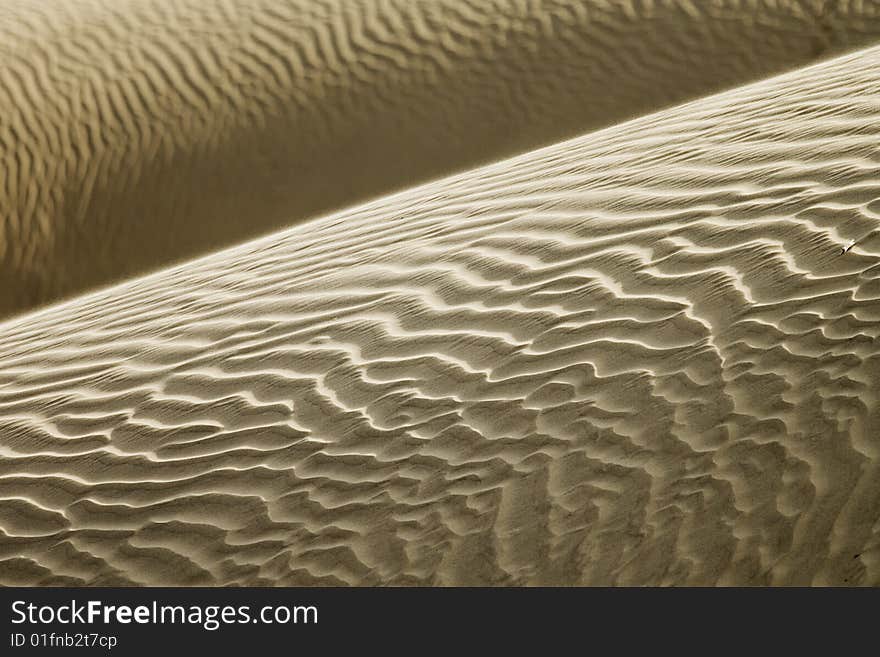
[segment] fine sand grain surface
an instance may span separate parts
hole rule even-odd
[[[2,0],[0,16],[0,317],[178,262],[359,201],[520,152],[801,65],[834,52],[871,43],[880,36],[880,3],[864,1],[800,0],[76,0]]]
[[[224,251],[0,324],[0,581],[5,584],[874,584],[880,579],[880,48],[871,48],[385,197]]]

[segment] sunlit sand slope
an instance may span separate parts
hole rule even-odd
[[[870,50],[680,107],[401,193],[0,325],[0,581],[7,584],[880,584],[880,48]]]
[[[874,2],[765,1],[467,0],[3,0],[0,13],[0,316],[208,252],[353,202],[572,136],[674,103],[761,77],[880,37],[880,5]]]

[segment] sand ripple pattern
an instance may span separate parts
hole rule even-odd
[[[0,581],[5,584],[880,584],[880,48],[874,48],[406,191],[0,325]]]
[[[0,314],[5,316],[215,250],[371,197],[547,144],[717,90],[741,84],[880,37],[880,6],[875,2],[808,0],[576,0],[3,0],[0,9]]]

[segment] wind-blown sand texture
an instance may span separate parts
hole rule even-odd
[[[880,4],[818,0],[631,0],[221,0],[5,0],[0,9],[0,314],[5,316],[220,248],[364,199],[562,139],[685,100],[753,80],[880,37]]]
[[[880,573],[880,48],[872,48],[402,192],[0,325],[0,581],[7,584],[879,584]]]

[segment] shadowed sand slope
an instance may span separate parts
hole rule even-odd
[[[869,50],[663,112],[407,191],[0,325],[0,579],[7,584],[578,584],[880,584],[880,183],[880,49]]]
[[[795,66],[842,48],[866,44],[880,35],[880,7],[872,2],[705,0],[577,0],[224,0],[212,3],[201,0],[6,0],[0,9],[0,314],[6,315],[228,245],[362,199],[548,143]]]

